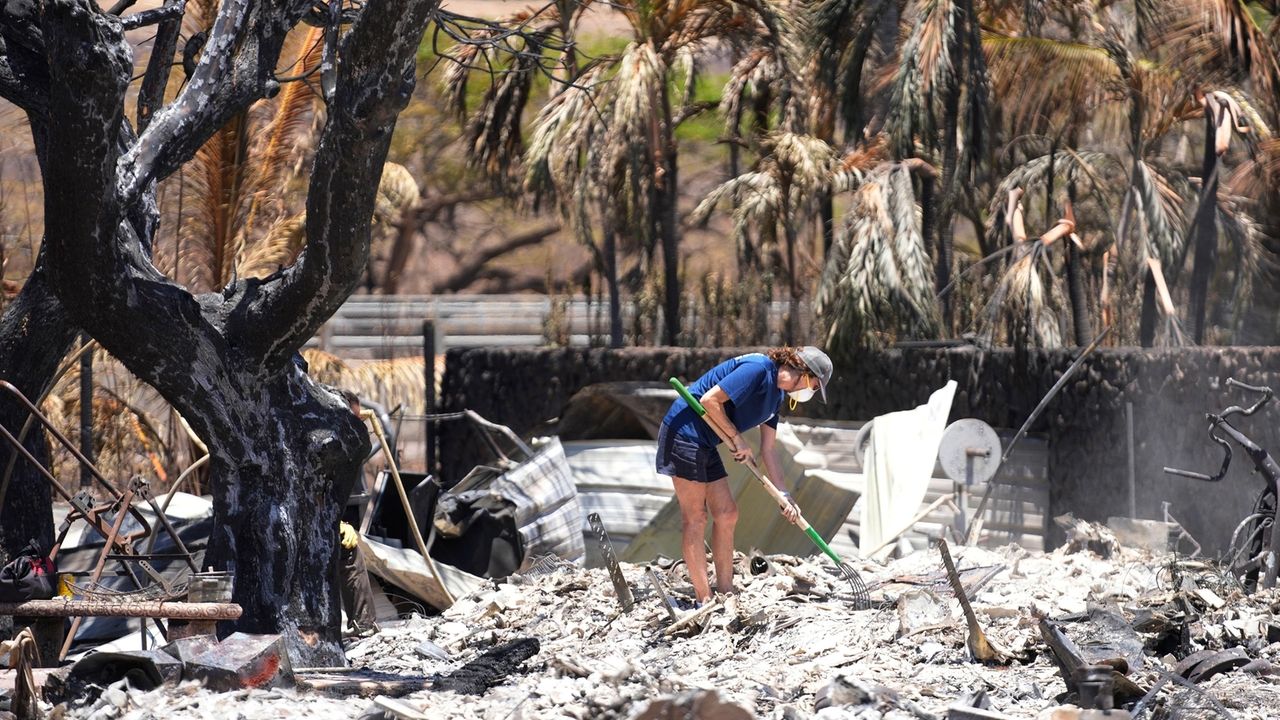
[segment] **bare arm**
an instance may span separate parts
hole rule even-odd
[[[751,462],[753,458],[751,449],[727,415],[724,405],[731,400],[725,391],[718,384],[710,389],[699,399],[706,412],[705,419],[712,424],[718,435],[728,443],[735,459],[741,462]]]
[[[781,507],[781,511],[788,521],[795,523],[800,515],[799,510],[788,492],[783,472],[778,459],[776,444],[777,429],[767,424],[762,424],[760,428],[761,436],[761,457],[769,480],[783,495],[788,502],[787,506]]]

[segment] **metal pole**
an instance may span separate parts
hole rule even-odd
[[[435,360],[436,346],[436,332],[434,320],[423,320],[423,347],[425,396],[425,413],[428,417],[424,421],[423,433],[425,460],[425,471],[430,475],[438,477],[436,470],[435,438],[438,427],[429,416],[436,413]]]
[[[92,422],[93,372],[93,358],[91,351],[82,353],[80,357],[80,449],[82,454],[91,464],[94,460],[93,433]],[[80,470],[80,485],[81,489],[91,487],[93,479],[89,468],[81,463]],[[82,342],[87,344],[92,340],[87,334],[82,334]]]
[[[1128,497],[1129,517],[1137,519],[1136,503],[1135,443],[1134,436],[1133,406],[1132,401],[1126,401],[1127,466],[1128,474]]]

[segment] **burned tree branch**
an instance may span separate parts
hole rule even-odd
[[[283,359],[300,347],[350,294],[364,273],[370,246],[370,223],[379,180],[395,123],[413,90],[417,48],[430,15],[439,0],[373,0],[366,5],[356,23],[341,42],[334,95],[315,158],[307,202],[307,245],[295,264],[269,279],[243,319],[248,321],[239,331],[264,340],[246,340],[252,345],[266,341],[265,347],[254,347],[254,352],[270,361]]]
[[[129,204],[151,181],[168,176],[185,162],[233,115],[260,98],[273,96],[280,87],[274,76],[275,66],[286,34],[312,5],[305,0],[292,0],[282,3],[256,3],[251,0],[231,0],[222,4],[192,77],[175,100],[158,112],[138,141],[121,162],[132,171],[121,174],[117,192],[122,202]]]
[[[146,26],[158,24],[174,20],[180,20],[185,11],[185,0],[168,0],[162,7],[147,10],[122,18],[121,22],[123,29],[130,30]]]
[[[502,241],[482,249],[467,259],[447,278],[435,289],[440,292],[457,292],[469,286],[481,277],[481,273],[489,262],[515,250],[532,245],[538,244],[561,229],[559,224],[551,224],[506,238]]]
[[[186,0],[166,0],[165,9],[176,8],[177,12],[159,22],[156,34],[137,100],[136,114],[138,131],[144,133],[154,114],[163,102],[165,88],[168,82],[176,50]]]

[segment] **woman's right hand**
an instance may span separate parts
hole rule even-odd
[[[754,464],[754,460],[753,453],[749,445],[739,435],[734,438],[734,447],[733,456],[736,461],[745,464]]]

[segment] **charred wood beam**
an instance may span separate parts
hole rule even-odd
[[[334,95],[317,150],[308,192],[306,226],[307,244],[295,264],[268,279],[247,312],[236,317],[248,321],[238,327],[246,345],[269,361],[283,361],[311,337],[359,283],[367,265],[370,243],[370,223],[379,180],[398,114],[407,104],[415,84],[416,53],[430,15],[438,6],[439,0],[370,0],[341,42]]]
[[[21,617],[145,617],[191,620],[233,620],[242,616],[241,606],[231,603],[179,602],[157,601],[117,601],[50,599],[29,601],[18,603],[0,603],[0,614]]]

